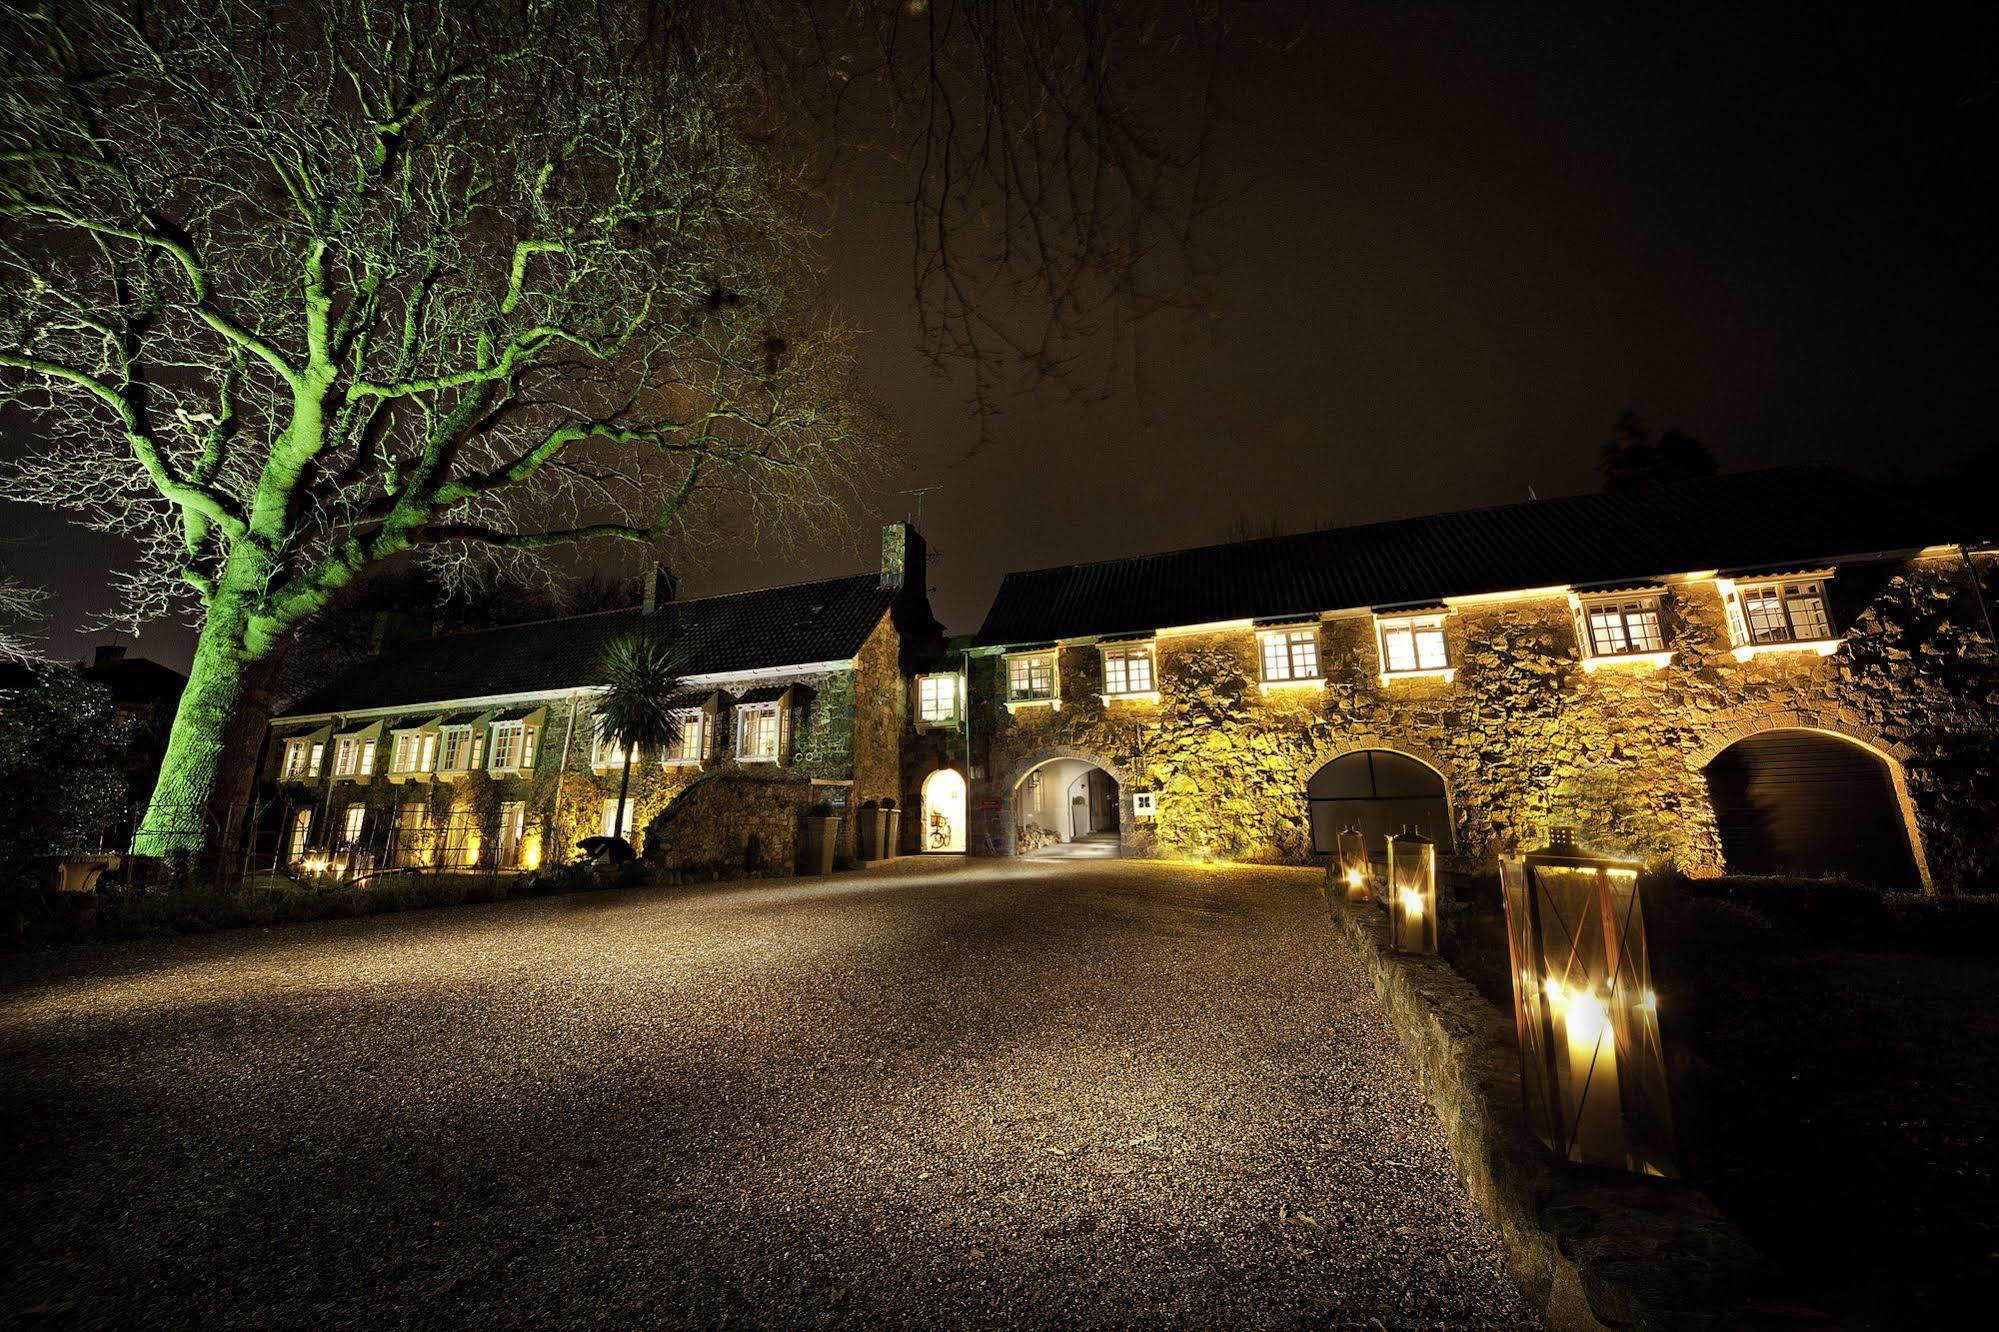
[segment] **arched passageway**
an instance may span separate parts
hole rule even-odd
[[[922,821],[918,849],[925,852],[962,853],[967,848],[967,788],[964,776],[954,768],[944,768],[930,774],[922,786]]]
[[[1844,875],[1882,888],[1915,891],[1921,887],[1906,816],[1887,758],[1860,742],[1825,732],[1800,729],[1769,730],[1734,742],[1708,763],[1705,774],[1728,871],[1753,874]]]
[[[1118,781],[1102,767],[1076,757],[1051,758],[1020,777],[1014,791],[1015,848],[1022,855],[1115,856],[1121,850],[1122,794]]]
[[[1369,748],[1330,759],[1309,778],[1307,792],[1315,846],[1327,850],[1335,845],[1340,830],[1359,826],[1372,859],[1384,859],[1386,839],[1409,825],[1436,842],[1440,853],[1451,851],[1453,843],[1448,791],[1442,776],[1425,762],[1395,751]]]

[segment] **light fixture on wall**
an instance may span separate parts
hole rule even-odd
[[[1387,887],[1391,950],[1405,954],[1435,954],[1438,937],[1435,842],[1406,825],[1402,832],[1387,838],[1388,864]]]
[[[1531,1125],[1550,1149],[1569,1160],[1659,1175],[1676,1174],[1670,1109],[1657,1018],[1658,1002],[1650,974],[1637,863],[1588,854],[1576,848],[1570,829],[1552,829],[1549,847],[1502,863],[1502,879],[1526,1104]]]

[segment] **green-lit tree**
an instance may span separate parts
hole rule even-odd
[[[633,636],[614,641],[607,649],[600,673],[606,686],[597,703],[599,733],[619,746],[623,756],[619,792],[611,837],[625,837],[624,817],[633,764],[648,754],[660,754],[679,740],[682,728],[671,701],[680,690],[681,657],[669,646],[653,638]]]
[[[812,111],[869,104],[886,147],[909,174],[923,331],[934,351],[971,360],[985,384],[997,354],[1057,367],[1096,333],[1093,302],[1132,298],[1185,217],[1185,158],[1140,136],[1113,77],[1122,50],[1168,51],[1198,81],[1210,67],[1186,36],[1220,27],[1206,5],[1177,33],[1148,6],[991,0],[885,6],[523,0],[44,0],[0,9],[0,408],[0,420],[30,422],[5,494],[74,511],[85,525],[134,540],[143,554],[122,576],[129,620],[185,612],[199,623],[198,645],[139,848],[160,853],[199,850],[220,783],[247,781],[248,753],[225,760],[234,718],[298,626],[371,565],[413,552],[459,582],[577,541],[781,532],[839,513],[881,439],[850,392],[851,339],[813,306],[812,161],[844,132]],[[1027,293],[1027,316],[994,309]]]

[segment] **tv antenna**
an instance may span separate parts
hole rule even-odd
[[[927,494],[943,488],[942,483],[911,488],[898,491],[898,493],[915,497],[915,513],[911,519],[912,523],[920,526],[923,499]]]

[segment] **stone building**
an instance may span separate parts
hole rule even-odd
[[[1999,890],[1999,671],[1992,627],[1994,555],[1928,518],[1837,471],[1787,468],[1621,492],[1551,500],[1008,575],[963,666],[969,702],[961,722],[974,850],[1304,860],[1339,827],[1361,826],[1374,846],[1406,824],[1436,839],[1448,865],[1474,871],[1568,823],[1598,848],[1674,862],[1692,872],[1845,872],[1885,886],[1946,892]]]
[[[903,794],[903,746],[914,733],[907,680],[941,655],[941,638],[927,601],[925,542],[910,526],[897,523],[884,530],[882,566],[877,572],[698,600],[673,600],[671,579],[655,574],[642,605],[620,610],[379,645],[373,655],[291,704],[272,720],[260,845],[276,865],[352,873],[407,867],[528,869],[570,856],[578,841],[616,826],[625,755],[598,733],[595,705],[606,647],[626,635],[652,636],[682,652],[681,740],[671,753],[634,761],[622,826],[657,862],[671,866],[790,866],[801,810],[823,799],[841,807]]]

